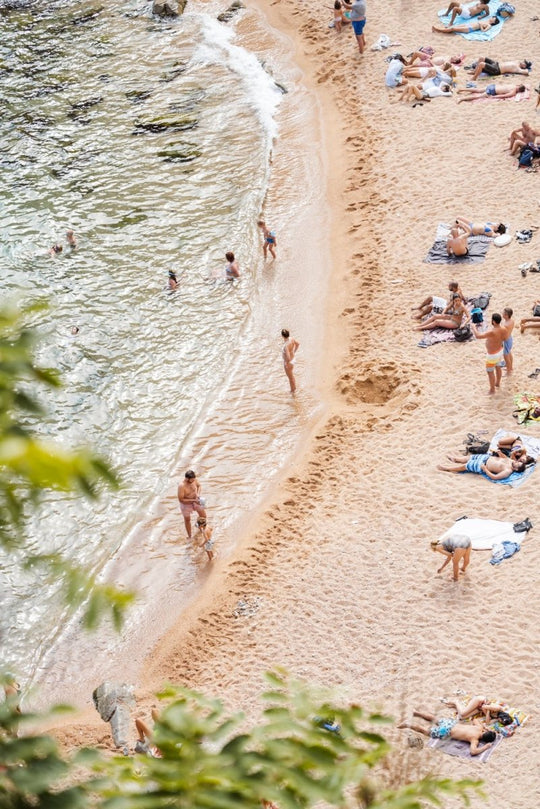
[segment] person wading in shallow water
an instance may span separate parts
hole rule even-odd
[[[193,512],[196,512],[200,518],[206,519],[206,511],[201,503],[200,496],[202,488],[193,470],[186,471],[184,481],[178,485],[178,498],[180,505],[180,509],[183,516],[188,538],[191,538],[192,534],[191,525],[191,516]]]
[[[289,331],[286,329],[282,329],[281,334],[285,342],[282,349],[282,354],[285,373],[289,381],[291,393],[295,394],[296,388],[296,383],[294,375],[294,358],[300,343],[291,337]]]

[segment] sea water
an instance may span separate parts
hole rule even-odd
[[[311,266],[308,279],[309,245],[298,259],[293,234],[319,196],[319,155],[299,151],[304,128],[315,124],[301,112],[299,74],[288,61],[290,44],[265,30],[263,21],[254,11],[243,11],[227,25],[216,21],[225,4],[190,2],[179,21],[153,19],[149,3],[132,1],[105,7],[97,3],[32,3],[0,17],[0,66],[3,82],[3,112],[0,121],[2,227],[0,233],[0,276],[3,300],[49,300],[49,311],[32,316],[38,335],[36,360],[62,371],[62,390],[39,393],[47,415],[30,423],[38,434],[68,447],[90,446],[114,468],[122,484],[118,491],[103,490],[96,501],[49,492],[27,526],[31,552],[61,552],[98,576],[139,592],[122,637],[106,632],[89,638],[61,605],[61,581],[43,580],[40,571],[21,572],[16,556],[3,561],[1,640],[4,660],[26,684],[39,684],[58,698],[58,687],[81,676],[122,676],[117,664],[128,654],[137,662],[195,594],[212,571],[185,538],[175,489],[186,468],[195,467],[208,499],[209,518],[216,529],[218,559],[230,553],[239,534],[238,522],[255,508],[320,404],[309,390],[291,402],[279,358],[281,326],[303,328],[320,311],[320,268]],[[263,264],[257,220],[265,206],[288,237],[278,244],[279,261]],[[242,268],[240,281],[224,281],[225,251],[233,250]],[[72,251],[64,240],[67,228],[75,230],[79,245]],[[179,290],[165,288],[169,269],[178,274]],[[56,242],[63,244],[63,252],[53,258],[47,250]],[[290,137],[291,151],[279,146],[285,130]],[[279,193],[271,188],[278,172]]]

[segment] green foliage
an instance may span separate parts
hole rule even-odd
[[[36,316],[44,305],[36,303],[21,310],[13,308],[0,310],[0,547],[9,552],[15,548],[25,550],[24,517],[30,507],[36,505],[43,490],[50,489],[65,491],[77,490],[89,497],[96,497],[101,485],[117,486],[115,476],[106,464],[88,450],[68,451],[49,441],[39,440],[27,425],[28,415],[42,414],[42,407],[32,392],[40,386],[47,388],[59,387],[60,382],[56,371],[36,367],[32,354],[36,338],[34,332],[24,326],[30,316]],[[47,574],[62,581],[67,603],[76,607],[85,603],[84,624],[90,628],[95,627],[103,614],[109,609],[115,626],[119,626],[126,608],[132,600],[131,594],[118,592],[108,585],[100,585],[84,571],[56,555],[27,556],[26,565],[31,566],[39,564]]]

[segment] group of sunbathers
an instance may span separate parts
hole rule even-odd
[[[522,439],[516,434],[510,433],[500,439],[496,449],[489,453],[465,455],[451,455],[447,456],[453,465],[440,465],[436,468],[442,471],[453,472],[469,472],[479,474],[484,474],[492,480],[502,480],[511,476],[514,472],[523,473],[528,466],[535,463],[535,459],[529,455]]]
[[[489,4],[484,2],[475,2],[467,5],[452,0],[444,15],[450,17],[449,25],[435,25],[431,28],[433,32],[448,34],[454,33],[465,34],[487,31],[491,28],[500,24],[503,19],[513,16],[515,9],[510,3],[504,3],[497,9],[496,14],[491,14]],[[467,22],[455,24],[455,20],[459,17]]]

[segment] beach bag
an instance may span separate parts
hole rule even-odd
[[[484,310],[488,307],[491,296],[491,292],[481,292],[478,296],[472,300],[473,308],[481,308],[479,309]]]
[[[481,308],[480,307],[476,307],[472,309],[471,314],[472,323],[477,324],[483,323],[484,319],[483,318],[483,313]]]
[[[508,15],[514,15],[516,10],[515,7],[511,3],[505,2],[498,7],[496,13],[499,15],[505,13]]]
[[[536,304],[533,308],[533,316],[536,317],[540,317],[540,304]]]
[[[468,324],[462,327],[458,327],[454,332],[454,337],[456,341],[460,342],[464,342],[470,339],[471,335],[471,329]]]
[[[488,454],[490,446],[490,441],[485,441],[481,438],[471,433],[469,433],[465,442],[466,448],[467,453],[472,454]]]
[[[526,147],[522,149],[519,157],[518,162],[519,167],[531,167],[533,163],[533,159],[534,155],[532,150]]]

